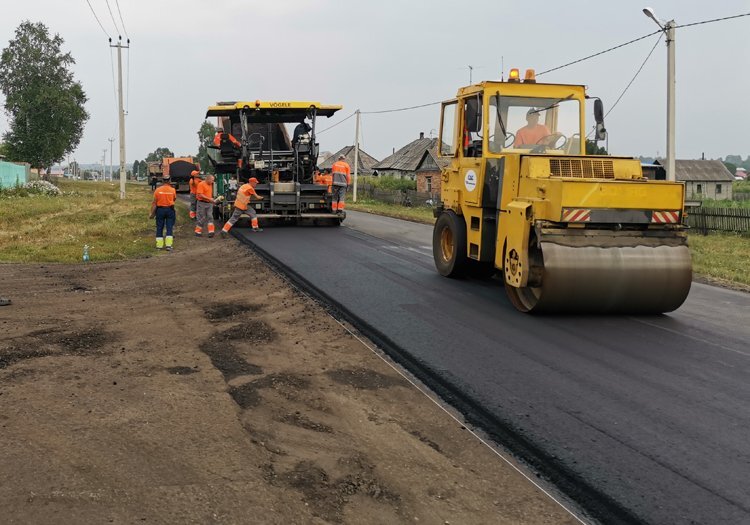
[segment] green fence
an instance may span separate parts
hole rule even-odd
[[[12,186],[25,184],[28,180],[27,170],[26,166],[2,161],[0,161],[0,187],[12,187]]]

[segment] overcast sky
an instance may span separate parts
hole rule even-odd
[[[689,0],[602,1],[582,0],[525,2],[496,0],[464,2],[437,0],[265,0],[118,0],[125,26],[131,40],[126,127],[127,161],[143,158],[157,147],[167,146],[179,155],[197,152],[197,132],[208,105],[218,100],[310,100],[345,106],[334,118],[319,120],[318,130],[334,124],[358,109],[369,111],[410,106],[451,98],[469,79],[468,65],[474,65],[474,81],[499,78],[503,56],[506,72],[510,67],[535,68],[537,73],[659,29],[641,10],[649,2],[659,17],[686,23],[750,11],[750,0],[695,1]],[[677,30],[677,158],[694,158],[750,154],[750,16],[745,18]],[[64,49],[75,57],[74,72],[90,99],[86,106],[91,116],[75,157],[80,163],[99,162],[108,137],[117,137],[116,105],[110,47],[85,0],[49,0],[14,2],[4,0],[0,20],[0,46],[5,47],[22,20],[41,21],[65,39]],[[648,155],[665,154],[666,50],[663,41],[623,99],[606,120],[610,150],[613,154]],[[610,108],[658,38],[654,36],[630,46],[541,77],[539,81],[584,84]],[[362,148],[379,160],[424,132],[437,134],[439,105],[412,111],[362,116]],[[354,118],[319,136],[322,150],[334,151],[354,141]],[[104,0],[89,0],[108,34],[118,35]],[[109,0],[116,22],[120,24],[115,0]],[[0,132],[5,131],[7,120],[0,116]]]

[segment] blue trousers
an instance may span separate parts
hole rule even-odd
[[[175,223],[176,215],[174,208],[168,207],[157,207],[155,215],[156,223],[156,237],[159,238],[163,237],[163,231],[166,225],[166,236],[173,236],[173,227]]]

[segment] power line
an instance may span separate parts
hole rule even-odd
[[[85,0],[88,5],[91,11],[99,26],[105,34],[107,37],[111,39],[111,37],[104,27],[103,26],[95,12],[89,0]]]
[[[433,102],[414,106],[393,109],[373,111],[362,111],[361,114],[379,114],[406,111],[426,107],[435,105],[443,103],[442,101]]]
[[[334,128],[339,125],[353,117],[356,113],[355,111],[348,116],[342,120],[320,131],[316,131],[316,135],[318,135],[327,131]]]
[[[125,35],[129,40],[129,36],[125,27],[119,4],[119,0],[115,0],[118,13]]]
[[[112,21],[115,26],[116,31],[118,35],[122,34],[119,29],[114,17],[108,0],[105,0],[110,16]]]
[[[537,77],[545,74],[554,71],[582,62],[601,55],[640,41],[663,31],[658,30],[642,36],[624,43],[615,46],[571,62],[549,69],[536,74]]]
[[[571,62],[546,70],[536,74],[538,76],[570,66],[590,59],[615,50],[640,41],[658,33],[662,32],[662,30],[658,30],[629,41],[593,54]],[[675,26],[675,28],[682,28],[728,20],[748,16],[750,16],[750,13],[741,13],[741,14],[689,23]]]
[[[696,22],[678,25],[675,26],[675,28],[689,27],[699,25],[711,23],[733,19],[739,18],[741,17],[750,16],[750,12],[748,13],[744,13],[725,17],[707,20]]]
[[[604,116],[606,118],[615,108],[631,86],[639,75],[652,55],[664,35],[663,32],[656,41],[646,57],[629,82],[625,87],[618,97],[614,103],[609,109]],[[592,135],[595,130],[596,129],[592,129],[586,136],[587,139]]]
[[[646,57],[630,81],[626,86],[614,103],[610,108],[605,115],[605,117],[611,113],[611,112],[617,105],[634,82],[641,72],[650,58],[664,35],[663,32],[656,41]]]

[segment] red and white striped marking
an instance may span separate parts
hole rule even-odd
[[[679,222],[680,215],[680,211],[653,211],[651,221],[652,223],[663,224],[675,224]]]
[[[562,218],[562,222],[589,222],[591,218],[591,210],[587,209],[563,209]]]

